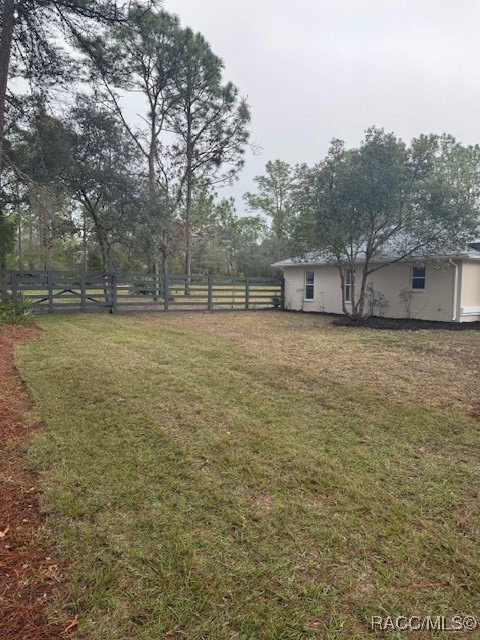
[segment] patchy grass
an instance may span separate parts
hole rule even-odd
[[[329,316],[292,314],[238,314],[233,323],[226,315],[191,316],[182,320],[182,325],[228,337],[257,357],[284,363],[296,373],[306,372],[310,375],[319,375],[328,379],[371,389],[423,407],[448,410],[452,408],[475,416],[480,414],[480,390],[479,373],[480,331],[476,330],[460,332],[444,330],[395,331],[333,326]],[[272,333],[272,340],[264,338]]]
[[[471,415],[478,392],[479,332],[392,332],[332,327],[323,318],[271,313],[150,316],[82,316],[41,318],[42,339],[20,348],[16,359],[36,401],[37,417],[46,423],[30,451],[31,463],[41,471],[42,505],[60,554],[71,560],[68,588],[58,598],[56,614],[78,612],[80,636],[97,640],[150,640],[175,637],[212,640],[314,638],[359,640],[372,635],[370,616],[477,614],[480,591],[479,422]]]

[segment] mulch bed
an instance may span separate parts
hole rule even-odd
[[[384,330],[402,330],[407,331],[430,330],[452,330],[456,331],[473,330],[480,330],[480,322],[452,322],[432,321],[412,319],[400,319],[377,317],[371,317],[359,323],[352,320],[344,316],[336,316],[331,324],[336,326],[357,327],[363,327]]]
[[[31,408],[27,392],[14,365],[13,354],[13,344],[35,338],[39,331],[33,327],[7,325],[0,328],[0,638],[7,640],[58,640],[72,634],[77,622],[60,628],[48,622],[45,613],[46,605],[60,581],[61,569],[52,558],[46,545],[41,542],[38,531],[42,524],[42,519],[38,511],[36,477],[26,466],[24,457],[26,441],[40,425],[25,422],[26,412]]]

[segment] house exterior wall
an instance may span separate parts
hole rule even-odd
[[[480,321],[480,262],[476,261],[465,261],[462,266],[461,292],[460,301],[460,322]]]
[[[301,310],[307,312],[315,312],[342,313],[340,278],[338,271],[335,267],[328,266],[314,267],[294,266],[284,268],[285,286],[285,308],[292,310]],[[305,300],[305,269],[314,269],[314,300]]]
[[[452,321],[453,317],[454,274],[455,270],[451,264],[446,262],[438,268],[426,265],[425,290],[411,291],[410,313],[407,312],[406,306],[399,297],[402,290],[411,290],[411,264],[401,263],[386,266],[373,273],[369,280],[373,285],[374,291],[383,294],[389,305],[381,311],[383,316],[395,318],[409,317],[420,319],[440,321]],[[340,277],[337,268],[330,266],[307,267],[294,265],[284,268],[285,284],[285,305],[287,309],[312,312],[342,313]],[[304,274],[306,269],[313,269],[315,274],[314,287],[314,299],[310,301],[304,299]],[[467,277],[469,284],[468,300],[475,300],[475,276],[469,272]],[[460,319],[461,265],[459,263],[459,284],[457,300],[457,319]],[[477,275],[477,283],[480,288],[480,280]],[[378,307],[374,313],[379,314]]]

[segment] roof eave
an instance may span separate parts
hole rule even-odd
[[[472,260],[476,261],[480,260],[480,251],[476,254],[470,253],[433,255],[428,257],[416,256],[418,257],[413,256],[403,259],[395,261],[401,263],[416,261],[435,260],[447,260],[451,259],[464,260]],[[270,265],[275,268],[302,267],[329,266],[335,266],[334,262],[322,261],[303,261],[293,262],[282,261]],[[374,258],[369,262],[376,264],[387,263],[385,264],[396,263],[385,256],[384,258]],[[366,260],[357,260],[355,264],[364,264]]]

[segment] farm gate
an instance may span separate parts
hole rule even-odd
[[[240,310],[283,309],[284,299],[284,287],[283,278],[242,277],[135,273],[99,273],[68,271],[51,271],[13,270],[7,273],[7,286],[13,300],[26,300],[34,310],[42,313],[79,312],[142,313],[146,312]]]

